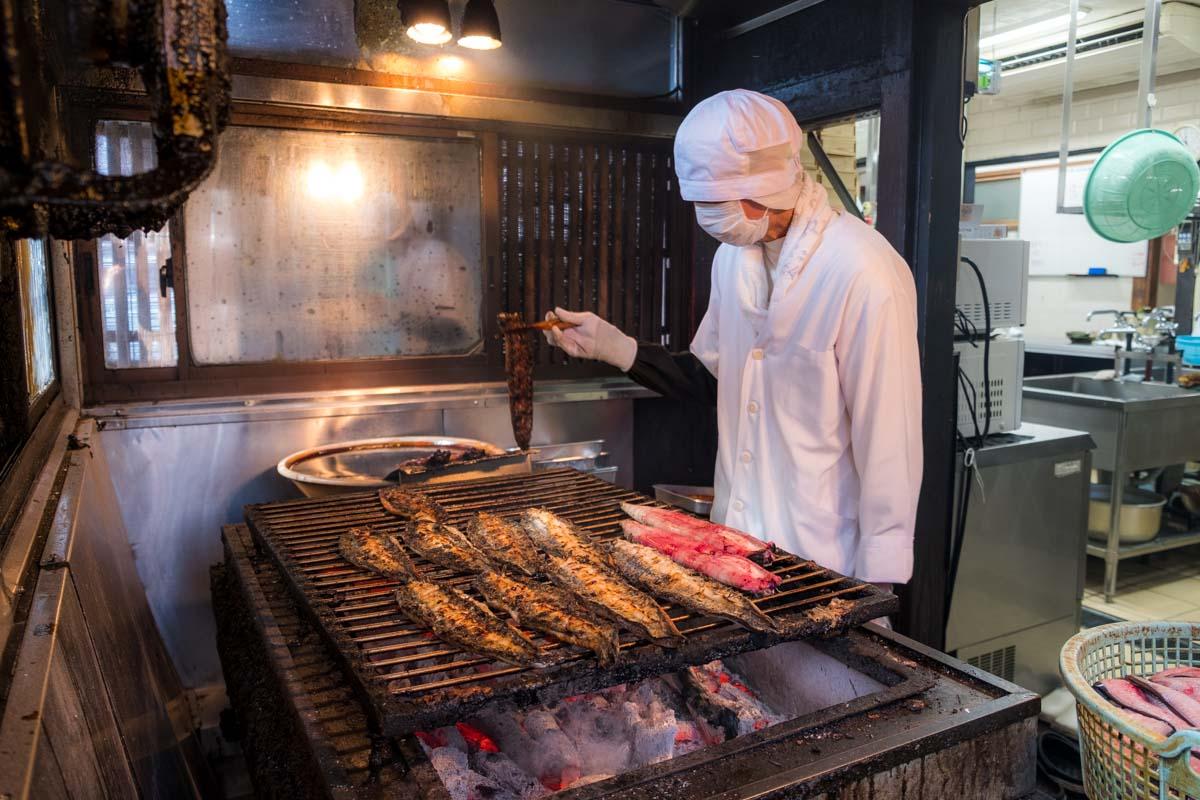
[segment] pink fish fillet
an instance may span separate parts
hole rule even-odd
[[[774,559],[774,545],[756,538],[747,533],[725,526],[712,523],[685,513],[649,506],[624,502],[620,505],[624,512],[639,523],[673,533],[694,538],[721,549],[724,553],[756,559],[768,565]]]
[[[1150,695],[1132,681],[1125,679],[1109,679],[1096,683],[1094,688],[1116,705],[1163,722],[1170,726],[1172,731],[1189,727],[1185,720],[1155,697]]]
[[[1152,682],[1138,676],[1130,676],[1129,680],[1144,691],[1146,695],[1152,699],[1157,698],[1161,703],[1186,721],[1188,727],[1200,730],[1200,701],[1184,693],[1167,686]]]
[[[654,548],[678,563],[726,585],[757,595],[772,594],[781,581],[779,577],[744,557],[719,551],[711,544],[699,543],[685,535],[653,528],[631,520],[622,520],[621,525],[626,537],[633,542]]]
[[[1182,693],[1200,702],[1200,678],[1194,678],[1165,676],[1156,674],[1150,678],[1151,682],[1161,685]]]

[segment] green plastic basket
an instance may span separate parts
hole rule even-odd
[[[1091,169],[1084,189],[1083,208],[1088,223],[1098,235],[1111,241],[1126,243],[1147,240],[1164,234],[1180,223],[1195,205],[1200,188],[1200,167],[1185,145],[1170,133],[1155,129],[1140,129],[1124,135],[1105,148]]]
[[[1180,731],[1165,739],[1156,737],[1127,722],[1116,707],[1100,696],[1091,686],[1098,681],[1132,674],[1145,676],[1176,666],[1200,666],[1200,624],[1156,622],[1152,623],[1118,623],[1090,629],[1070,638],[1061,651],[1060,668],[1067,687],[1077,700],[1085,789],[1090,800],[1200,800],[1200,777],[1188,765],[1191,749],[1200,747],[1200,731]]]

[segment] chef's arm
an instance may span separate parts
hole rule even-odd
[[[858,506],[860,538],[854,566],[854,577],[876,583],[907,583],[912,573],[915,516],[922,471],[921,402],[920,369],[916,333],[915,308],[908,307],[903,293],[890,286],[869,285],[865,282],[854,290],[835,345],[841,387],[850,419],[852,457],[859,476],[860,494]]]
[[[634,381],[668,398],[712,405],[717,403],[717,380],[697,357],[690,352],[670,353],[663,346],[647,343],[639,343],[634,363],[627,373]]]

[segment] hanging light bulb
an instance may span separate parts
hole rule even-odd
[[[488,50],[501,47],[501,35],[498,17],[493,0],[468,0],[463,14],[460,39],[457,44],[471,49]]]
[[[452,39],[450,10],[447,0],[399,0],[398,5],[402,15],[402,21],[408,36],[419,43],[435,45],[444,44]]]

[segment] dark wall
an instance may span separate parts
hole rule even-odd
[[[723,30],[710,27],[701,31],[698,98],[732,88],[749,88],[775,96],[790,106],[802,124],[878,105],[884,7],[890,0],[844,0],[823,3],[733,38],[727,38]]]
[[[924,405],[923,410],[925,471],[917,521],[914,577],[902,593],[901,631],[940,649],[944,638],[945,591],[954,467],[954,371],[952,342],[962,144],[959,138],[962,83],[963,16],[974,0],[828,0],[811,8],[731,39],[723,35],[724,26],[701,21],[691,34],[689,102],[694,102],[718,90],[741,87],[764,91],[784,101],[803,125],[878,108],[881,120],[879,192],[881,209],[877,227],[910,265],[917,285]],[[638,411],[636,460],[649,459],[636,477],[642,487],[670,471],[704,475],[700,463],[669,465],[654,455],[678,440],[681,410],[665,405],[653,408],[642,401]],[[712,252],[697,241],[695,265],[697,292],[706,292]],[[683,425],[694,438],[715,443],[716,427],[702,428],[702,417]],[[691,445],[676,450],[697,459],[708,452]],[[693,306],[703,309],[705,297],[697,296]]]

